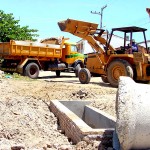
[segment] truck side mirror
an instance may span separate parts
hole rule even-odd
[[[148,47],[148,53],[150,53],[150,47]]]

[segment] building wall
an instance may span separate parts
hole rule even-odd
[[[83,40],[83,39],[77,42],[77,44],[79,49],[79,53],[80,52],[84,54],[86,54],[91,53],[95,51],[88,43],[87,40]],[[114,35],[113,36],[111,40],[111,44],[110,42],[111,46],[112,46],[116,49],[120,47],[120,46],[124,46],[124,39],[121,37]],[[146,52],[145,45],[145,43],[143,42],[139,42],[141,43],[136,43],[138,44],[138,48],[139,52]],[[150,41],[147,41],[147,46],[150,47]],[[105,39],[107,38],[106,35],[103,35],[104,40]],[[126,44],[130,43],[129,42],[128,40]],[[103,45],[99,45],[102,47],[103,49]]]
[[[83,40],[78,41],[77,44],[79,49],[79,53],[80,51],[81,53],[86,54],[91,53],[95,51],[88,43],[87,40],[81,39]],[[118,36],[113,35],[115,36],[112,37],[111,43],[110,44],[115,48],[119,48],[117,47],[123,46],[124,40],[124,39]],[[103,35],[103,38],[106,39],[107,38],[106,35]],[[104,48],[105,45],[99,45],[103,48]]]

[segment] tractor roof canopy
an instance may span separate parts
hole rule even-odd
[[[113,28],[112,31],[119,31],[128,33],[133,32],[142,32],[147,30],[147,29],[139,27],[133,26],[129,27],[123,27],[117,28]]]
[[[145,46],[147,50],[148,50],[146,38],[145,31],[148,29],[145,28],[133,26],[127,26],[129,27],[125,27],[113,28],[112,29],[109,40],[108,39],[108,43],[107,46],[108,44],[107,49],[108,49],[109,44],[110,44],[113,33],[117,31],[118,32],[123,32],[124,34],[124,48],[126,45],[127,39],[129,40],[131,45],[133,38],[133,33],[142,32],[143,34]],[[127,33],[129,35],[128,39],[127,37]]]

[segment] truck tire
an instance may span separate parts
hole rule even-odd
[[[76,64],[75,71],[75,76],[78,77],[79,76],[79,72],[81,68],[80,64],[78,64],[77,66]]]
[[[127,76],[133,78],[133,73],[134,75],[132,67],[129,63],[128,61],[121,59],[117,59],[113,61],[109,64],[109,65],[107,69],[107,74],[108,82],[114,87],[118,87],[118,81],[120,76]]]
[[[91,76],[90,71],[86,68],[81,68],[79,72],[79,79],[80,83],[84,84],[88,84],[90,82]]]
[[[101,76],[102,81],[105,83],[109,83],[107,76]]]
[[[60,70],[56,70],[56,76],[59,77],[60,77]]]
[[[38,77],[39,73],[39,66],[35,63],[29,63],[25,68],[25,76],[27,76],[33,79],[36,79]]]

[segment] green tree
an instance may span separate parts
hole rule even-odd
[[[0,41],[3,42],[9,42],[11,40],[30,40],[35,41],[36,39],[36,37],[40,36],[37,33],[38,30],[34,29],[29,29],[29,26],[25,26],[21,27],[19,24],[19,20],[15,20],[12,13],[8,14],[4,13],[4,11],[0,10]]]

